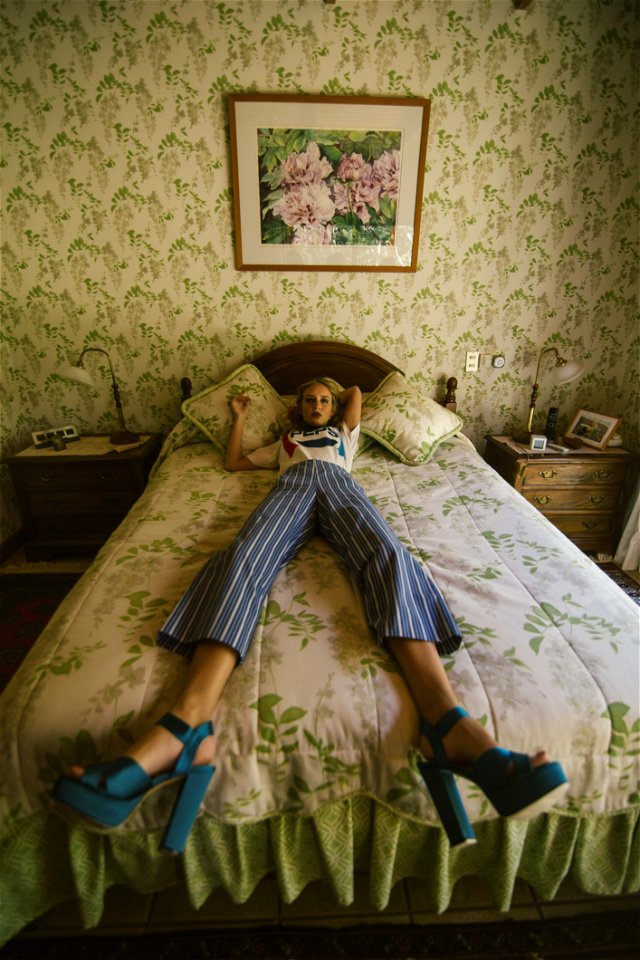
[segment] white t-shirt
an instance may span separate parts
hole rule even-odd
[[[303,430],[294,430],[284,433],[280,439],[272,444],[252,451],[246,455],[257,467],[272,469],[278,467],[280,475],[291,467],[307,460],[319,459],[337,464],[348,472],[351,470],[360,431],[360,423],[351,431],[344,423],[340,430],[332,426],[325,426]]]

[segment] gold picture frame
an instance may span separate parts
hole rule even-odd
[[[571,445],[582,444],[600,450],[604,450],[621,422],[622,417],[614,417],[583,409],[579,409],[575,414],[569,426],[564,435],[565,439],[572,442]]]
[[[335,97],[298,95],[232,94],[228,97],[230,129],[236,262],[238,270],[417,271],[419,234],[430,109],[430,101],[418,98]]]

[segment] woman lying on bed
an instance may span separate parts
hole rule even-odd
[[[55,784],[56,798],[103,828],[115,828],[128,818],[150,790],[179,779],[182,783],[163,841],[164,848],[182,851],[213,774],[214,741],[211,715],[234,668],[245,659],[258,619],[276,575],[317,531],[321,533],[340,556],[362,589],[367,619],[380,644],[385,644],[399,665],[421,715],[421,747],[427,760],[418,764],[452,845],[476,840],[455,785],[454,773],[476,782],[501,815],[532,816],[553,805],[568,788],[562,767],[541,751],[532,757],[499,748],[484,728],[459,706],[438,653],[456,651],[462,637],[441,593],[422,565],[406,550],[350,474],[360,428],[361,392],[355,385],[336,395],[331,381],[318,379],[301,386],[293,417],[294,426],[275,443],[242,456],[242,437],[250,398],[241,395],[231,400],[233,423],[224,464],[231,471],[279,467],[279,479],[230,547],[211,556],[160,630],[159,645],[192,658],[182,694],[172,709],[119,759],[87,768],[73,768]]]

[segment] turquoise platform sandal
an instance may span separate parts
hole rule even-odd
[[[183,743],[183,748],[172,771],[151,778],[136,761],[128,757],[122,757],[113,761],[88,767],[79,779],[68,775],[60,777],[54,788],[54,797],[60,802],[88,819],[97,827],[106,830],[122,825],[134,812],[147,795],[172,783],[180,782],[179,791],[161,845],[165,849],[178,853],[183,852],[190,832],[215,770],[211,765],[192,765],[200,743],[215,731],[210,720],[193,728],[174,715],[167,713],[157,722]]]
[[[469,714],[459,706],[449,711],[433,726],[421,717],[421,731],[428,738],[434,754],[434,761],[418,761],[418,767],[432,798],[452,846],[475,842],[475,835],[463,806],[454,776],[461,776],[477,784],[500,815],[528,819],[548,809],[560,800],[568,789],[568,781],[561,765],[557,762],[549,762],[535,768],[526,754],[509,751],[499,747],[488,749],[470,768],[448,762],[442,741],[457,722]]]

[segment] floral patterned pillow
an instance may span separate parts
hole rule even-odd
[[[389,450],[405,464],[415,465],[429,461],[440,444],[460,431],[463,423],[459,416],[436,402],[398,372],[393,372],[387,376],[375,390],[364,399],[362,415],[362,431]]]
[[[256,367],[246,363],[238,368],[220,383],[183,402],[181,410],[184,416],[198,427],[207,438],[222,452],[226,450],[232,423],[232,416],[229,402],[234,395],[248,394],[252,401],[249,407],[244,428],[242,448],[243,455],[256,448],[270,444],[277,440],[281,432],[278,421],[286,412],[285,403]]]

